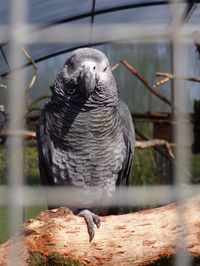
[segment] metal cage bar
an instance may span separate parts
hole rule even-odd
[[[8,192],[7,196],[8,202],[8,216],[9,234],[12,235],[15,233],[23,221],[23,207],[18,204],[18,199],[24,196],[19,193],[19,188],[23,187],[24,175],[24,152],[23,139],[19,136],[13,135],[8,138],[7,144],[7,162],[9,162],[8,169]],[[9,89],[7,102],[8,104],[8,111],[10,115],[9,123],[8,127],[11,132],[14,130],[22,130],[24,127],[25,99],[25,74],[22,72],[14,72],[12,79],[9,80]],[[16,30],[20,31],[21,27],[25,24],[26,10],[26,0],[18,0],[12,1],[11,10],[11,24],[9,34]],[[9,65],[14,68],[20,61],[20,63],[24,61],[22,54],[18,54],[19,44],[18,36],[16,36],[11,45],[9,61]],[[24,265],[19,254],[23,244],[20,240],[21,239],[16,237],[14,246],[10,252],[10,259],[9,261],[10,265]]]
[[[184,80],[180,80],[176,79],[174,82],[174,102],[176,107],[176,111],[174,113],[174,119],[175,123],[174,128],[174,138],[177,145],[175,151],[177,163],[180,167],[175,167],[174,171],[175,175],[175,180],[174,185],[177,186],[177,200],[181,202],[183,198],[181,194],[182,192],[180,188],[182,184],[188,184],[188,178],[184,172],[180,170],[183,166],[187,171],[189,167],[188,160],[188,154],[185,145],[188,141],[189,137],[189,129],[187,123],[180,123],[182,119],[188,118],[187,112],[187,108],[186,93],[183,93],[186,83]],[[187,45],[184,41],[184,37],[182,33],[184,24],[185,14],[180,12],[178,5],[184,1],[176,0],[171,2],[172,21],[171,25],[172,29],[172,41],[173,65],[174,75],[179,75],[186,76],[187,54]],[[185,266],[190,265],[190,258],[186,252],[186,244],[183,236],[187,229],[184,224],[185,216],[184,211],[181,207],[177,207],[177,212],[178,218],[177,222],[179,226],[181,226],[182,230],[179,236],[177,237],[176,246],[177,254],[176,252],[175,266]]]

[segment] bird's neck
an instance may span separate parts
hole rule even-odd
[[[70,112],[70,110],[77,109],[84,112],[85,111],[87,112],[91,110],[96,109],[107,107],[114,107],[118,105],[119,100],[118,96],[117,91],[105,93],[101,93],[97,90],[87,98],[83,97],[81,97],[78,95],[61,95],[53,94],[51,98],[51,105],[55,107],[56,110],[62,112],[60,113],[66,112]]]
[[[119,100],[118,98],[118,94],[116,86],[114,79],[111,79],[109,83],[99,82],[98,83],[95,89],[90,95],[90,96],[86,98],[86,97],[80,94],[80,92],[79,88],[69,83],[66,90],[62,87],[63,82],[62,77],[59,76],[56,80],[55,85],[51,87],[52,93],[51,101],[58,109],[63,110],[69,109],[69,106],[80,107],[84,110],[89,111],[87,110],[98,108],[102,106],[109,106],[113,107],[117,105]]]

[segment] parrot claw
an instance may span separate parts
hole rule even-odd
[[[87,225],[88,232],[89,236],[89,241],[90,243],[93,239],[95,234],[94,226],[95,224],[97,228],[100,228],[101,223],[100,218],[99,216],[86,209],[82,211],[77,214],[79,216],[84,218]]]

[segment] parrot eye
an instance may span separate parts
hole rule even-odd
[[[97,68],[94,66],[93,69],[94,70]]]
[[[104,73],[107,69],[107,66],[106,66],[103,71]]]

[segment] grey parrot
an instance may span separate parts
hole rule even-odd
[[[95,225],[100,228],[100,215],[117,214],[119,208],[105,207],[103,202],[112,198],[118,187],[129,185],[131,168],[135,139],[134,128],[131,115],[126,104],[119,100],[117,88],[108,60],[104,54],[98,50],[90,48],[82,48],[74,51],[67,60],[57,77],[54,83],[51,87],[52,94],[51,99],[45,106],[37,124],[37,135],[39,166],[42,184],[52,186],[64,186],[82,188],[84,192],[74,199],[74,205],[70,207],[74,214],[81,216],[85,219],[87,226],[90,242],[93,238],[95,233],[94,229]],[[85,203],[84,208],[79,206],[80,202]],[[89,192],[91,188],[96,192],[92,194]]]

